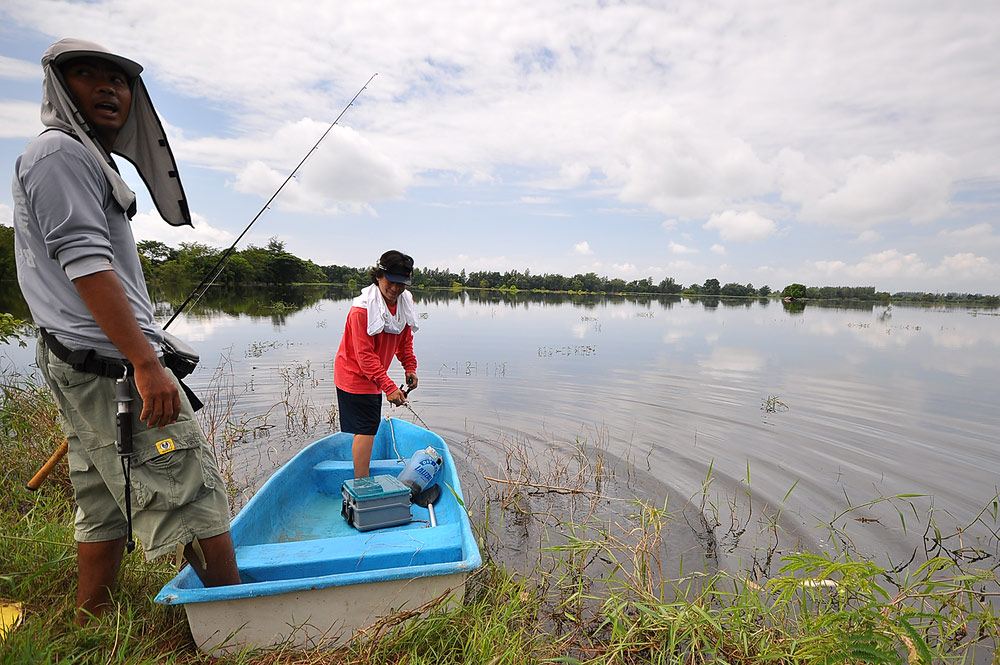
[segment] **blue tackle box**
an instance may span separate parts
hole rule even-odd
[[[341,487],[343,496],[342,514],[348,523],[361,531],[365,531],[407,523],[411,520],[411,490],[395,477],[388,475],[377,475],[372,477],[345,480]]]

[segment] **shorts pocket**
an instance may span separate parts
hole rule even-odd
[[[147,429],[135,434],[133,439],[134,453],[132,460],[132,483],[136,508],[143,509],[169,511],[185,505],[209,493],[215,487],[215,478],[205,472],[205,451],[202,445],[203,438],[196,422],[188,420],[178,422],[164,429]]]

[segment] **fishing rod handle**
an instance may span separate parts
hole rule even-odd
[[[25,488],[31,491],[36,491],[45,480],[58,463],[66,454],[68,450],[68,441],[64,439],[60,446],[52,455],[49,459],[27,483]]]

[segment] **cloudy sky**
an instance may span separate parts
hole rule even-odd
[[[166,125],[195,217],[196,229],[173,229],[158,219],[140,180],[129,174],[141,206],[134,224],[138,238],[229,246],[368,79],[378,74],[241,243],[262,245],[275,235],[295,254],[322,264],[371,265],[384,249],[401,248],[426,267],[573,273],[590,271],[613,278],[671,277],[685,285],[710,279],[779,289],[788,284],[875,286],[878,290],[1000,293],[1000,8],[996,1],[936,1],[574,2],[425,0],[419,3],[361,1],[5,0],[0,11],[0,157],[8,182],[23,145],[40,130],[41,54],[50,43],[67,35],[98,42],[145,65],[144,80]],[[11,224],[11,190],[0,188],[0,224]]]

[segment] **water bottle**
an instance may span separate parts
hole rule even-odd
[[[407,462],[398,478],[403,484],[410,488],[412,494],[417,494],[430,484],[443,462],[443,458],[439,452],[431,446],[424,450],[418,450]]]

